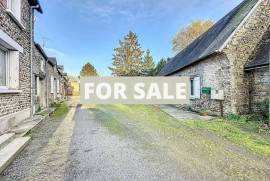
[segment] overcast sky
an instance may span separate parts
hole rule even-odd
[[[127,34],[129,30],[136,32],[138,35],[140,43],[143,49],[150,49],[156,62],[163,57],[165,58],[174,56],[171,47],[172,39],[176,32],[187,25],[191,22],[198,19],[205,20],[210,19],[214,21],[218,20],[230,11],[234,7],[242,1],[240,0],[52,0],[40,0],[44,14],[36,14],[36,42],[41,44],[45,42],[45,50],[48,56],[56,56],[59,64],[63,64],[67,73],[74,75],[78,74],[83,64],[88,61],[94,65],[98,70],[99,74],[109,76],[110,72],[107,67],[111,65],[112,59],[113,49],[118,46],[118,42]]]

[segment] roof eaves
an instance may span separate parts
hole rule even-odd
[[[42,14],[43,14],[43,11],[41,6],[39,2],[39,0],[28,0],[29,4],[33,7],[35,8],[33,9],[35,9]]]
[[[55,57],[48,57],[48,61],[52,66],[56,66],[57,65],[57,61]]]
[[[35,45],[38,50],[39,50],[43,57],[44,57],[47,61],[48,57],[43,49],[39,44],[35,42]]]
[[[219,49],[218,51],[220,51],[220,52],[224,50],[224,49],[228,44],[234,36],[244,24],[255,10],[261,2],[263,0],[258,0],[258,1],[255,5],[247,15],[237,27],[227,39],[224,43]]]
[[[262,68],[269,67],[269,63],[264,63],[266,64],[263,64],[252,66],[245,67],[245,71],[250,71],[251,70],[258,69]]]
[[[164,76],[169,76],[174,74],[179,71],[191,66],[197,63],[199,63],[204,60],[210,57],[218,54],[222,53],[224,52],[216,51],[212,53],[207,55],[200,58],[196,61],[195,61],[192,63],[178,69],[177,69],[174,71],[167,74],[164,74]]]

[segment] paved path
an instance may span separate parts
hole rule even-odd
[[[72,107],[65,119],[61,120],[51,120],[43,122],[37,130],[32,133],[33,139],[30,144],[5,172],[0,178],[1,181],[10,180],[51,180],[55,181],[60,180],[152,180],[253,180],[266,180],[270,178],[269,159],[257,156],[214,135],[208,133],[194,131],[184,127],[177,128],[177,136],[172,128],[179,124],[170,120],[164,120],[164,123],[169,124],[163,129],[158,128],[154,123],[145,122],[141,119],[149,117],[146,112],[142,111],[140,115],[128,117],[127,113],[135,109],[140,110],[140,107],[116,106],[100,106],[98,107]],[[158,108],[151,108],[150,111],[155,110]]]
[[[198,114],[191,112],[182,110],[173,106],[169,105],[158,105],[159,108],[170,115],[179,120],[186,121],[195,120],[193,119],[198,120],[198,119],[201,120],[209,120],[214,118],[211,116],[201,116]]]

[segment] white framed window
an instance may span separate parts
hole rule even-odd
[[[35,95],[38,96],[40,95],[40,81],[38,76],[34,76],[35,82],[34,86],[35,85],[34,89],[35,87]]]
[[[42,72],[45,72],[45,63],[42,59],[40,63],[40,68]]]
[[[18,93],[22,91],[19,91],[19,58],[20,52],[23,52],[23,48],[16,42],[5,33],[1,30],[0,31],[0,93]]]
[[[6,49],[5,49],[1,47],[0,48],[0,88],[7,88],[7,56],[8,58],[7,53]]]
[[[54,92],[54,78],[55,77],[51,76],[51,82],[50,80],[51,90],[52,95]]]
[[[200,77],[196,76],[197,77],[194,77],[190,79],[191,91],[191,99],[200,99],[201,95],[201,82]]]
[[[60,82],[57,78],[57,93],[60,93]]]
[[[7,0],[7,6],[8,10],[14,17],[19,22],[21,22],[21,0]]]

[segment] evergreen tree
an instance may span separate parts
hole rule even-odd
[[[154,71],[153,75],[156,76],[158,75],[160,71],[164,68],[168,61],[169,60],[167,60],[163,58],[158,62],[158,63]]]
[[[87,76],[97,76],[97,72],[95,68],[92,64],[88,62],[88,63],[85,64],[82,68],[81,73],[80,71],[80,76],[84,77]]]
[[[142,75],[142,65],[143,67],[142,61],[143,51],[141,48],[140,44],[139,44],[137,35],[133,32],[130,31],[124,38],[124,40],[120,41],[119,42],[119,47],[115,49],[114,50],[113,61],[112,66],[108,68],[112,71],[112,75],[119,76],[138,76]]]
[[[143,64],[142,75],[147,76],[152,76],[154,75],[155,63],[154,63],[152,55],[151,56],[149,48],[146,52],[146,55],[144,57]]]

